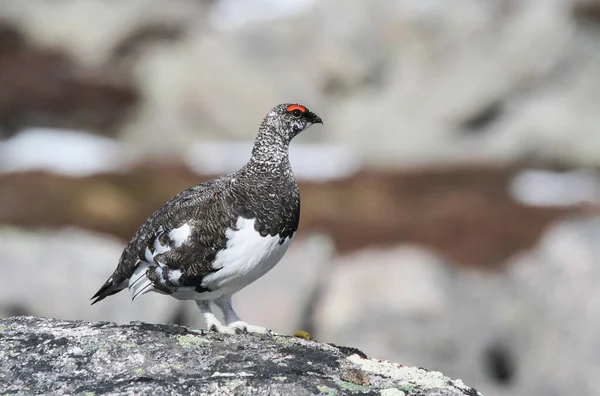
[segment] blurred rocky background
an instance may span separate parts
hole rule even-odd
[[[259,121],[275,103],[301,101],[324,117],[325,127],[315,127],[294,141],[291,157],[303,197],[300,232],[286,256],[274,270],[235,297],[241,315],[283,334],[302,328],[321,341],[355,346],[374,356],[432,369],[463,380],[487,395],[596,395],[600,360],[600,20],[600,0],[230,0],[60,0],[2,0],[0,8],[0,317],[25,314],[70,319],[165,322],[204,326],[193,304],[149,294],[133,304],[124,292],[90,308],[88,300],[112,272],[127,239],[152,212],[174,194],[191,185],[238,168],[247,160]]]

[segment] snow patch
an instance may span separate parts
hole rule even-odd
[[[568,206],[593,203],[600,203],[600,176],[596,171],[579,169],[567,172],[559,172],[544,170],[525,170],[516,175],[511,182],[509,188],[510,192],[514,199],[524,204],[534,206]]]
[[[97,173],[116,171],[122,166],[121,151],[118,142],[111,139],[78,131],[44,128],[31,128],[23,131],[5,141],[0,143],[0,172],[18,172],[38,170],[42,170],[70,176],[86,176]]]
[[[211,23],[213,27],[219,29],[223,28],[228,29],[233,29],[238,28],[248,23],[272,20],[296,14],[302,12],[311,8],[316,1],[314,0],[222,0],[216,4],[215,8],[211,16]]]

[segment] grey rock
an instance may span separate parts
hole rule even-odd
[[[21,395],[39,394],[138,395],[240,395],[302,395],[335,394],[475,396],[480,394],[474,389],[466,386],[459,380],[451,380],[440,373],[369,359],[356,349],[335,346],[292,337],[244,335],[228,336],[213,333],[194,331],[177,325],[155,325],[140,323],[125,325],[104,322],[96,323],[27,317],[15,317],[0,321],[0,392]]]
[[[477,378],[478,354],[485,342],[491,327],[481,315],[477,324],[465,313],[457,309],[453,294],[460,294],[457,288],[464,287],[464,283],[458,284],[461,275],[453,274],[444,260],[423,248],[411,246],[400,246],[392,249],[370,249],[334,260],[332,272],[317,310],[315,336],[342,344],[357,345],[370,354],[395,361],[403,362],[412,361],[417,366],[443,368],[460,371],[465,370],[463,375]],[[475,314],[481,314],[480,310],[475,311],[473,307],[477,300],[472,300],[468,308]],[[471,332],[465,332],[465,328],[473,328]]]
[[[166,3],[154,0],[124,0],[120,2],[63,0],[58,4],[36,1],[7,0],[0,2],[0,15],[41,46],[58,48],[90,68],[115,69],[114,52],[143,27],[162,26],[180,31],[176,40],[154,40],[137,48],[126,73],[144,98],[137,113],[124,121],[119,130],[121,139],[141,153],[153,152],[155,156],[185,152],[191,144],[223,139],[252,140],[258,119],[275,103],[291,100],[307,103],[323,114],[327,126],[322,133],[306,135],[303,139],[349,146],[370,165],[392,166],[472,160],[503,161],[532,157],[576,164],[598,165],[600,149],[597,131],[600,117],[595,104],[600,101],[598,71],[600,67],[599,32],[594,26],[593,5],[587,16],[582,14],[582,0],[488,0],[459,0],[452,2],[331,0],[296,2],[306,4],[280,18],[276,17],[234,27],[220,24],[226,8],[239,15],[257,15],[254,3],[238,1],[214,8],[209,1],[181,0]],[[85,23],[92,18],[98,23]]]
[[[594,352],[600,348],[598,336],[600,332],[600,289],[597,284],[600,277],[600,244],[600,216],[585,218],[574,218],[558,223],[546,232],[536,249],[511,259],[508,276],[513,283],[514,311],[520,314],[513,318],[510,329],[519,342],[512,349],[524,369],[519,382],[522,394],[563,395],[567,393],[582,395],[596,395],[598,390],[595,374],[600,369],[600,357]],[[541,378],[553,378],[551,384]]]
[[[337,343],[354,345],[371,355],[439,370],[452,377],[458,375],[488,396],[510,395],[514,396],[575,394],[589,396],[597,394],[596,372],[600,366],[600,358],[594,353],[600,346],[597,336],[600,332],[600,289],[597,282],[600,277],[600,217],[578,217],[554,224],[543,235],[535,248],[511,258],[503,270],[493,273],[481,273],[456,270],[433,252],[414,246],[400,246],[393,249],[372,250],[334,259],[334,267],[317,310],[315,336]]]

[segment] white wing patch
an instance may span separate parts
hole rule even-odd
[[[170,244],[164,245],[160,243],[160,238],[165,232],[162,225],[158,230],[154,239],[153,253],[148,246],[144,253],[144,260],[139,261],[129,281],[128,286],[132,294],[133,301],[140,296],[149,292],[156,290],[150,279],[147,276],[147,272],[150,267],[155,267],[157,274],[162,275],[163,270],[162,263],[155,259],[156,256],[165,253],[171,249]],[[185,223],[183,225],[170,231],[168,235],[173,247],[178,248],[189,239],[192,230],[189,224]],[[179,279],[181,276],[181,271],[177,270],[169,270],[168,275],[169,281],[175,285],[179,284]]]
[[[191,233],[191,228],[188,223],[184,223],[183,225],[170,231],[169,234],[169,238],[172,240],[175,247],[179,247],[190,237]]]

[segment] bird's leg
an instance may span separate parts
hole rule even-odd
[[[274,333],[270,330],[263,327],[254,325],[250,325],[245,322],[241,320],[234,310],[232,306],[232,300],[231,296],[226,296],[216,300],[215,299],[215,304],[220,308],[223,313],[226,324],[228,328],[239,330],[243,332],[265,334],[273,335]]]
[[[209,301],[196,301],[196,302],[205,320],[208,330],[213,331],[220,333],[230,334],[234,334],[236,333],[235,329],[223,325],[211,311]]]

